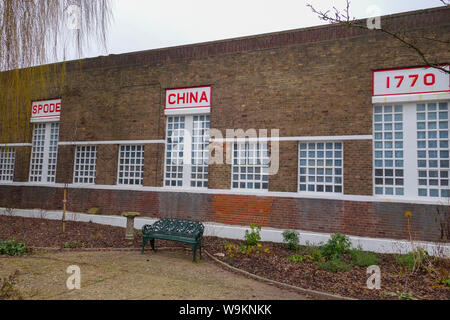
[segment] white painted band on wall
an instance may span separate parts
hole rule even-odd
[[[398,95],[380,96],[372,97],[372,104],[382,103],[380,104],[387,103],[393,103],[414,102],[419,103],[427,101],[446,100],[450,100],[450,92],[443,92],[441,93],[435,93],[413,94]]]
[[[143,144],[165,144],[165,140],[112,140],[108,141],[72,141],[58,142],[58,145],[109,145],[113,144],[122,145]]]
[[[339,194],[321,194],[309,192],[280,192],[256,190],[234,189],[219,189],[197,188],[160,187],[141,186],[131,185],[110,185],[88,184],[78,184],[48,183],[26,182],[0,182],[0,186],[44,187],[57,188],[87,189],[102,190],[133,191],[143,192],[178,193],[204,194],[219,195],[236,195],[270,197],[308,199],[349,201],[362,202],[397,203],[434,205],[450,205],[450,199],[434,199],[410,198],[399,196],[390,197],[386,196],[355,195]]]
[[[32,146],[32,143],[8,143],[4,144],[0,144],[0,147],[25,147]]]
[[[384,253],[406,253],[410,252],[413,245],[425,249],[430,255],[450,257],[450,243],[436,243],[420,241],[412,243],[407,240],[402,240],[349,236],[353,247],[361,246],[363,250]],[[229,225],[217,223],[205,222],[205,236],[214,236],[223,238],[244,240],[245,230],[249,230],[249,227]],[[90,222],[126,228],[126,218],[121,216],[96,215],[92,215],[80,213],[66,212],[66,221]],[[0,208],[0,215],[9,215],[33,218],[41,218],[55,220],[62,220],[62,211],[48,211],[36,209],[31,210],[21,209],[13,209],[9,214],[6,208]],[[328,241],[330,234],[298,230],[301,245],[319,245]],[[278,242],[279,243],[283,242],[282,230],[273,228],[262,227],[260,234],[262,241]],[[134,225],[135,229],[141,229],[144,224],[151,224],[158,220],[150,218],[135,218]]]
[[[221,143],[224,142],[268,142],[291,141],[331,141],[354,140],[372,140],[374,136],[370,135],[345,135],[343,136],[303,136],[281,137],[263,137],[249,138],[251,137],[245,138],[221,138],[211,139],[211,142]]]

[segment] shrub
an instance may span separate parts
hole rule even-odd
[[[321,269],[335,273],[339,271],[347,272],[351,269],[352,265],[349,263],[340,258],[332,258],[334,259],[327,260],[323,260],[316,262],[316,265]]]
[[[293,230],[286,230],[282,233],[283,237],[283,242],[286,244],[286,248],[292,250],[294,250],[298,248],[299,239],[299,235],[297,231]]]
[[[326,244],[321,247],[322,255],[330,259],[334,259],[343,256],[341,255],[348,252],[351,246],[351,243],[347,235],[336,233],[331,236],[331,237]]]
[[[256,246],[261,239],[260,234],[261,226],[254,224],[250,224],[251,231],[250,233],[247,229],[245,232],[245,238],[248,246]]]
[[[13,239],[13,240],[0,241],[0,255],[1,255],[5,254],[11,256],[22,255],[27,254],[32,252],[32,249],[27,247],[26,244],[18,242],[17,241]]]
[[[367,267],[372,265],[376,265],[379,263],[379,259],[377,255],[373,253],[369,252],[365,252],[359,247],[360,248],[350,250],[350,253],[352,257],[353,262],[357,265],[363,267]]]

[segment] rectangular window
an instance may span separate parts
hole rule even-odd
[[[300,192],[318,192],[339,193],[343,193],[343,146],[342,142],[315,142],[303,143],[299,143],[299,181],[298,186]]]
[[[143,185],[144,159],[144,145],[123,145],[119,147],[119,155],[118,176],[117,183],[120,185]]]
[[[374,191],[376,195],[386,195],[416,197],[449,198],[449,151],[449,117],[448,102],[432,102],[424,103],[405,103],[401,105],[374,105]]]
[[[3,147],[1,148],[0,149],[0,182],[11,182],[13,181],[14,173],[15,151],[15,149],[10,147]]]
[[[374,157],[375,179],[375,194],[380,195],[404,195],[404,163],[403,140],[403,105],[384,105],[374,107]]]
[[[233,150],[232,181],[232,188],[239,189],[268,190],[269,170],[269,159],[268,142],[247,142],[245,143],[233,143]]]
[[[449,125],[448,104],[445,102],[441,103],[437,103],[417,104],[416,110],[417,124],[417,153],[418,179],[418,195],[422,197],[449,197]]]
[[[97,146],[77,146],[75,153],[74,173],[73,182],[76,183],[82,183],[95,184],[96,169],[97,151]]]
[[[54,122],[52,123],[38,123],[34,124],[30,166],[30,173],[29,182],[55,182],[56,176],[56,171],[58,147],[59,129],[59,123]]]
[[[165,180],[164,185],[167,187],[197,187],[208,188],[208,182],[209,143],[210,115],[188,115],[184,116],[173,116],[167,117],[167,135],[165,165]]]

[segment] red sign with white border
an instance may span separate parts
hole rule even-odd
[[[31,113],[31,121],[33,122],[40,121],[44,121],[59,120],[60,116],[61,108],[61,99],[54,99],[50,100],[36,101],[32,102]]]
[[[438,69],[429,67],[413,67],[409,68],[384,70],[379,70],[373,71],[373,96],[383,96],[409,94],[418,94],[444,92],[450,92],[450,74]],[[448,71],[450,69],[450,65],[441,65],[440,67]]]
[[[165,109],[174,109],[197,108],[206,108],[211,106],[211,86],[204,86],[200,87],[193,87],[170,89],[165,89]]]

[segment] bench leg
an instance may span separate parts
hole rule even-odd
[[[148,240],[144,238],[143,239],[142,249],[141,253],[143,254],[144,253],[144,249],[146,244]]]
[[[150,243],[152,248],[152,250],[156,252],[155,245],[155,239],[150,239]]]

